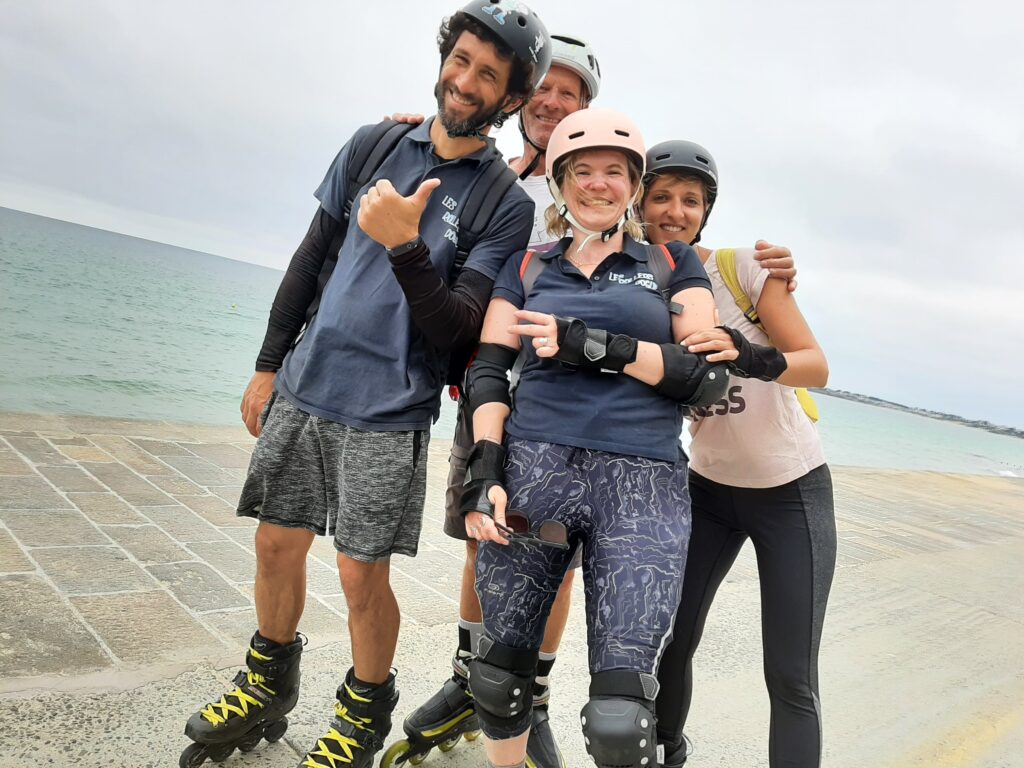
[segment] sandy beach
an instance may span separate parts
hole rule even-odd
[[[242,428],[0,412],[0,766],[174,766],[187,741],[181,731],[190,712],[225,691],[256,623],[252,597],[254,523],[233,513],[253,442]],[[839,537],[838,568],[825,628],[821,664],[827,766],[1004,767],[1020,765],[1024,734],[1024,479],[834,467]],[[697,661],[698,680],[688,733],[695,743],[694,768],[766,766],[768,705],[761,675],[756,565],[749,545],[721,590]],[[404,615],[397,662],[401,695],[397,723],[447,677],[455,632],[461,547],[440,533],[448,448],[439,434],[431,447],[428,497],[420,555],[393,560],[393,582]],[[230,757],[225,766],[293,766],[329,720],[334,690],[350,661],[344,607],[330,542],[318,540],[309,556],[309,596],[301,629],[310,640],[303,662],[303,692],[284,741]],[[552,716],[569,768],[589,765],[576,722],[588,688],[580,579],[576,602],[553,678]],[[434,752],[424,765],[466,768],[485,764],[479,744],[462,744],[447,755]]]

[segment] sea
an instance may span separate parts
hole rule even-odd
[[[239,423],[239,399],[250,377],[282,271],[0,207],[0,410],[90,415],[209,424]],[[1024,440],[902,411],[818,394],[821,419],[818,426],[829,462],[834,465],[1024,477]],[[452,434],[455,409],[445,395],[440,419],[434,428],[435,439]]]

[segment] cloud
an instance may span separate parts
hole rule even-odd
[[[597,49],[604,77],[600,102],[632,114],[650,143],[674,137],[698,140],[712,151],[722,171],[722,192],[704,241],[742,247],[760,236],[791,246],[801,271],[800,301],[829,354],[835,386],[1024,426],[1013,392],[1024,390],[1024,370],[1011,356],[1022,340],[1014,313],[1024,275],[1024,225],[1017,209],[1024,196],[1024,103],[1018,96],[1024,53],[1017,40],[1024,10],[991,0],[924,6],[910,0],[868,0],[857,4],[730,2],[553,3],[533,3],[551,29],[584,37]],[[0,26],[0,204],[284,268],[314,209],[313,191],[337,150],[356,127],[393,111],[432,111],[438,22],[461,3],[436,0],[408,4],[182,2],[166,5],[104,0],[87,4],[58,0],[46,3],[7,3]],[[521,146],[514,123],[502,131],[498,144],[511,156]]]

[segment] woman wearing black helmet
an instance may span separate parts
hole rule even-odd
[[[694,245],[712,282],[721,321],[731,327],[699,332],[683,340],[695,352],[735,345],[740,351],[739,364],[756,375],[748,378],[733,375],[726,397],[714,405],[693,410],[689,483],[693,522],[681,603],[659,673],[661,688],[657,703],[659,742],[666,746],[665,768],[677,768],[685,763],[687,747],[683,731],[692,693],[692,662],[714,595],[748,537],[756,551],[761,589],[765,676],[771,704],[769,765],[809,768],[821,765],[821,726],[817,664],[824,612],[834,570],[836,540],[831,480],[812,418],[817,418],[811,401],[792,387],[825,386],[828,371],[826,359],[784,283],[767,279],[750,250],[716,251]],[[718,171],[710,152],[692,142],[668,141],[649,149],[642,212],[649,239],[656,244],[680,241],[696,245],[718,194]],[[775,344],[775,356],[757,352],[751,345]],[[763,360],[750,366],[750,354]]]

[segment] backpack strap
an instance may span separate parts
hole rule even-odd
[[[648,255],[648,264],[658,286],[668,306],[670,313],[675,314],[682,314],[683,306],[671,300],[670,287],[672,276],[676,267],[676,262],[667,246],[663,244],[649,244],[646,246]]]
[[[536,252],[528,249],[519,268],[519,274],[523,287],[524,304],[539,275],[546,267],[548,262],[538,257]],[[510,372],[510,390],[513,396],[526,361],[527,355],[525,345],[521,345],[520,351]]]
[[[453,275],[457,275],[464,265],[471,251],[483,234],[504,197],[517,180],[517,176],[496,152],[483,171],[477,178],[468,194],[459,218],[458,235],[455,260],[453,264]]]
[[[307,329],[317,312],[324,289],[333,272],[346,235],[354,201],[361,188],[369,182],[389,155],[393,152],[399,141],[416,126],[387,119],[372,127],[365,137],[354,145],[347,165],[345,198],[342,209],[342,219],[337,233],[330,243],[318,277],[316,293],[306,312],[305,324]],[[301,333],[293,345],[301,338]]]
[[[537,256],[535,251],[529,250],[525,255],[519,270],[519,274],[523,287],[523,291],[524,301],[529,294],[539,275],[546,266],[547,262]]]
[[[400,140],[416,126],[412,124],[398,122],[390,119],[386,119],[374,126],[361,142],[355,146],[347,165],[346,194],[343,209],[343,213],[346,225],[349,219],[355,198],[361,188],[369,182],[387,158],[393,152]]]
[[[715,250],[716,263],[723,281],[732,295],[737,306],[749,321],[764,331],[755,307],[740,283],[736,266],[736,250],[731,248]]]
[[[736,249],[716,249],[715,254],[716,263],[722,280],[732,295],[737,306],[748,320],[767,334],[766,330],[760,320],[752,301],[740,283],[736,266]],[[820,414],[817,404],[806,388],[794,388],[795,395],[802,409],[812,422],[817,422]]]

